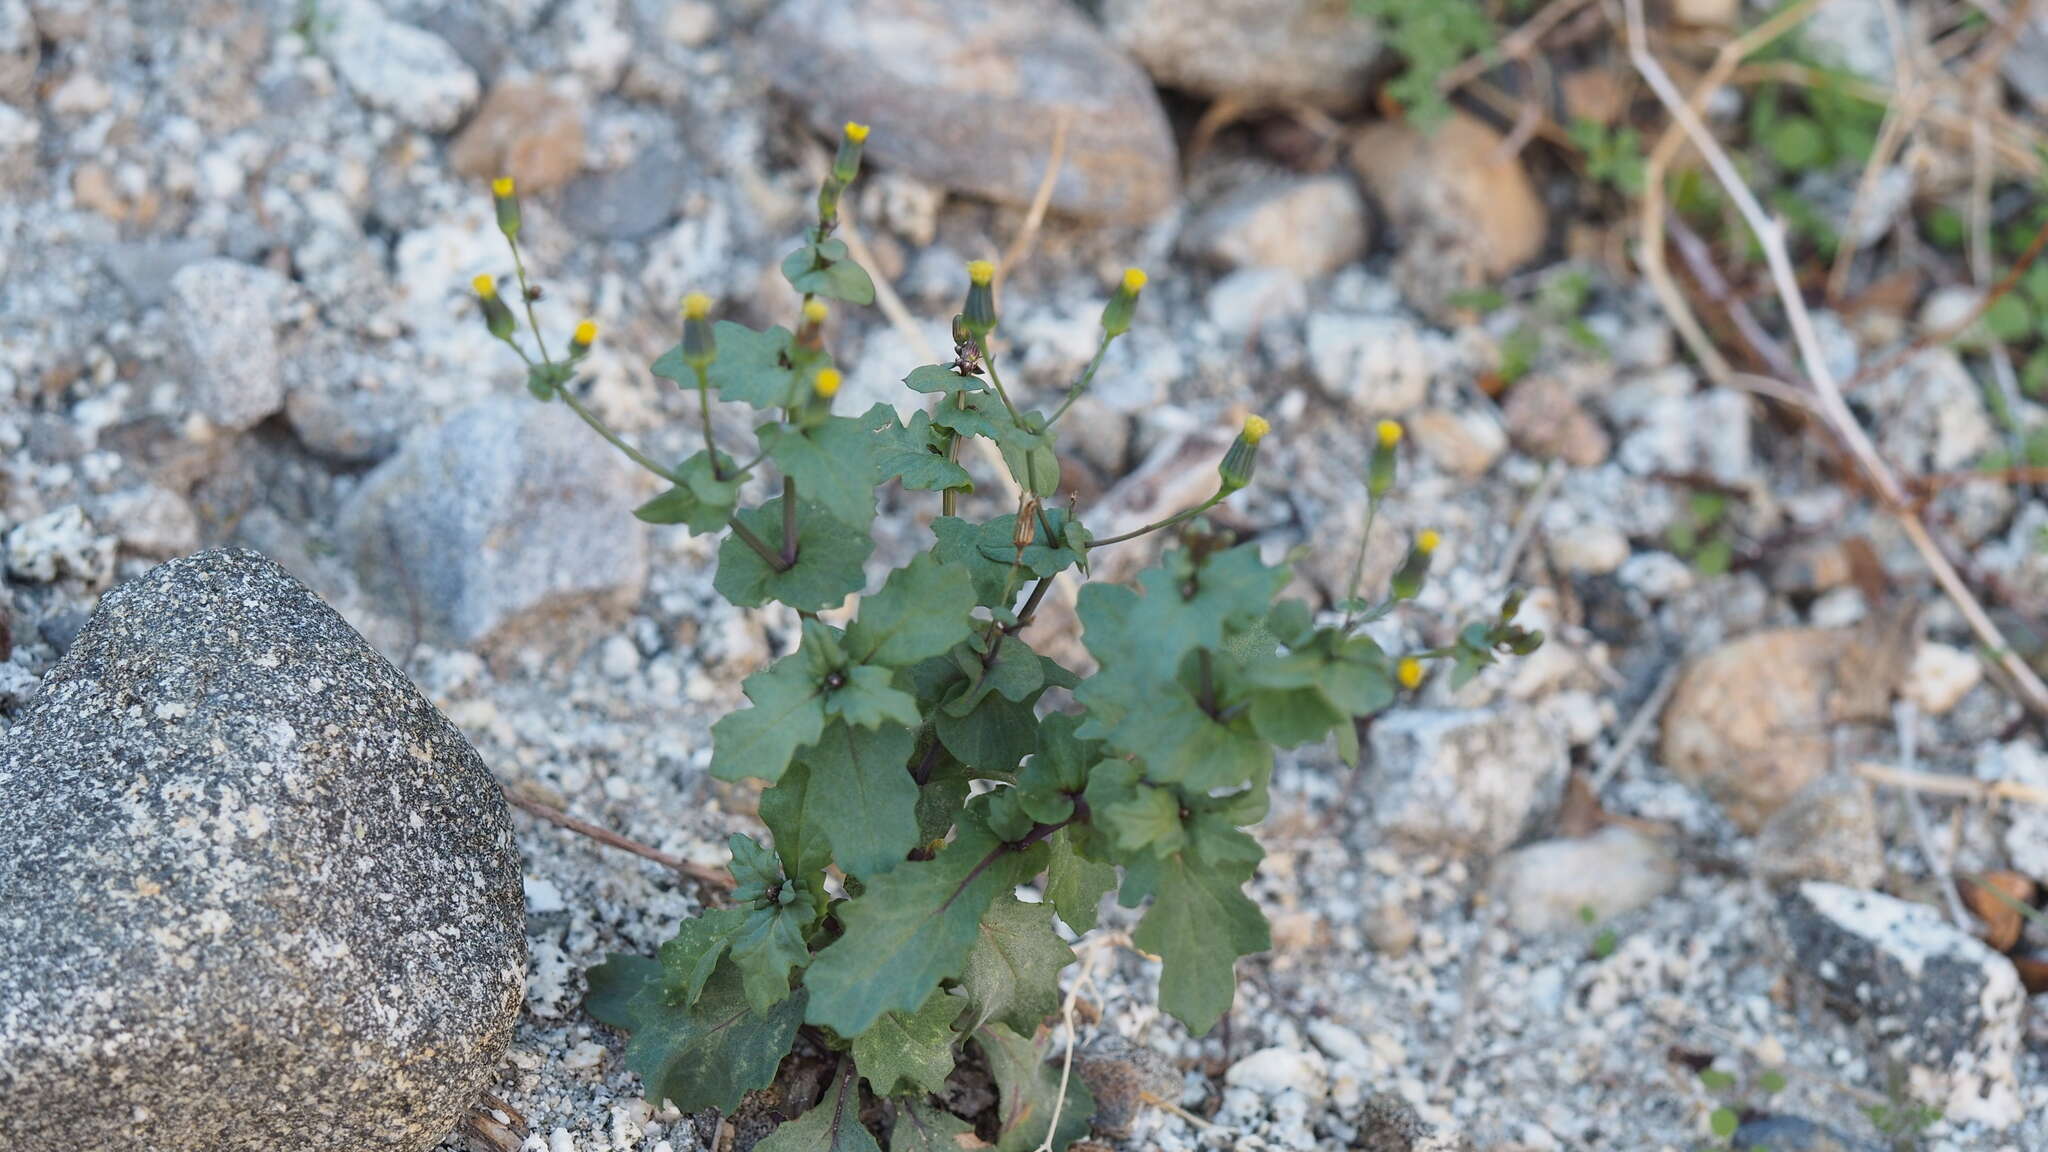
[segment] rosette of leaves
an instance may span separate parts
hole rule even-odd
[[[713,725],[712,775],[758,783],[766,840],[732,836],[730,902],[686,920],[655,957],[615,955],[588,973],[591,1015],[630,1034],[625,1057],[651,1097],[687,1110],[734,1110],[747,1092],[767,1086],[802,1032],[841,1060],[821,1098],[758,1146],[770,1152],[879,1149],[860,1117],[881,1098],[891,1149],[953,1148],[970,1125],[941,1102],[957,1063],[972,1058],[992,1076],[1000,1101],[979,1132],[999,1150],[1062,1149],[1087,1132],[1093,1103],[1083,1083],[1046,1062],[1036,1036],[1059,1003],[1059,978],[1108,895],[1140,913],[1131,941],[1160,960],[1160,1004],[1196,1034],[1214,1027],[1233,1003],[1236,961],[1269,946],[1268,924],[1245,890],[1263,855],[1247,829],[1265,817],[1276,750],[1334,738],[1346,760],[1357,756],[1356,722],[1389,706],[1399,690],[1393,659],[1346,620],[1320,623],[1308,603],[1282,598],[1290,566],[1208,530],[1193,509],[1136,533],[1099,540],[1076,513],[1041,503],[1058,489],[1057,418],[1013,405],[987,341],[992,320],[962,328],[954,362],[913,369],[904,382],[930,405],[905,420],[885,404],[853,417],[829,411],[838,378],[809,308],[799,331],[708,322],[653,369],[710,402],[746,404],[764,414],[751,464],[711,445],[671,468],[626,450],[672,485],[638,515],[698,533],[721,533],[715,588],[742,608],[781,602],[801,615],[800,645],[742,683],[749,703]],[[1087,579],[1092,549],[1169,526],[1179,538],[1129,586],[1086,582],[1077,599],[1083,642],[1098,668],[1086,676],[1033,649],[1027,630],[1055,578]],[[841,627],[818,617],[864,589],[878,489],[891,485],[942,499],[924,548],[888,574]],[[873,290],[822,221],[783,269],[799,293],[861,299]],[[1025,496],[1016,511],[980,520],[957,514],[956,498],[973,487],[958,449],[971,437],[989,440]],[[1216,502],[1248,481],[1265,421],[1251,421],[1220,467]],[[1504,649],[1505,618],[1436,655],[1477,666]],[[1125,328],[1144,277],[1131,273],[1106,312],[1104,347]],[[547,398],[579,406],[569,373]],[[750,503],[769,476],[780,494]],[[580,405],[577,414],[626,447]],[[1100,356],[1068,396],[1086,389]]]

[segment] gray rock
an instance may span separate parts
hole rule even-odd
[[[2027,804],[2005,805],[2009,812],[2003,842],[2011,868],[2034,877],[2048,877],[2048,808]],[[1982,748],[1974,765],[1974,774],[1982,781],[2007,781],[2038,789],[2048,789],[2048,758],[2036,744],[2026,740]]]
[[[1395,1092],[1379,1092],[1365,1101],[1358,1123],[1358,1132],[1350,1147],[1361,1152],[1472,1152],[1473,1146],[1461,1133],[1443,1131],[1423,1120],[1413,1106]]]
[[[2002,70],[2007,82],[2040,112],[2048,112],[2048,15],[2033,9],[2030,22],[2021,32],[2002,62]]]
[[[1538,817],[1556,808],[1569,762],[1562,740],[1526,709],[1506,710],[1450,710],[1406,709],[1387,712],[1372,725],[1363,793],[1372,798],[1372,821],[1382,833],[1427,846],[1483,854],[1497,853],[1513,845]]]
[[[1365,202],[1353,181],[1339,174],[1317,176],[1267,178],[1244,186],[1202,209],[1182,233],[1180,243],[1186,252],[1224,268],[1263,267],[1287,269],[1308,280],[1332,273],[1362,255],[1369,241]]]
[[[1774,1152],[1885,1152],[1880,1145],[1852,1138],[1836,1130],[1799,1117],[1783,1116],[1760,1116],[1742,1123],[1730,1141],[1730,1147],[1743,1150],[1761,1148]]]
[[[594,239],[624,241],[639,239],[655,232],[675,218],[687,184],[688,171],[679,141],[664,136],[649,143],[621,168],[585,174],[568,183],[563,192],[562,216],[572,230]]]
[[[494,1074],[518,1013],[524,970],[523,903],[507,808],[487,770],[453,727],[333,612],[268,560],[251,552],[210,552],[168,563],[109,594],[23,718],[0,739],[0,1066],[0,1146],[12,1152],[66,1152],[85,1147],[232,1152],[297,1148],[422,1150],[438,1142]]]
[[[447,132],[475,105],[481,92],[478,76],[447,41],[424,29],[391,19],[371,0],[347,0],[334,9],[332,29],[319,40],[322,50],[330,57],[343,82],[364,106],[391,115],[411,127],[430,132]]]
[[[36,177],[36,149],[42,133],[39,119],[5,103],[0,103],[0,190],[18,190],[26,187]]]
[[[277,319],[281,305],[293,290],[288,280],[267,269],[226,259],[211,259],[184,266],[171,276],[169,311],[190,359],[188,389],[194,409],[218,426],[236,431],[245,430],[281,409],[284,399]]]
[[[1181,1096],[1181,1075],[1167,1057],[1155,1049],[1137,1044],[1114,1033],[1104,1033],[1076,1052],[1073,1071],[1090,1089],[1098,1106],[1092,1122],[1099,1131],[1113,1135],[1128,1134],[1135,1120],[1149,1105],[1146,1096],[1176,1104]]]
[[[179,494],[156,484],[146,483],[102,496],[94,503],[94,519],[112,533],[122,548],[132,553],[157,559],[165,559],[195,550],[200,542],[200,528],[197,515],[191,503]]]
[[[1583,911],[1590,908],[1597,919],[1604,920],[1635,910],[1672,891],[1678,876],[1678,863],[1669,843],[1623,826],[1609,826],[1582,838],[1548,840],[1522,847],[1500,858],[1495,871],[1496,893],[1515,929],[1528,935],[1583,929]]]
[[[1201,95],[1270,104],[1308,104],[1331,110],[1345,110],[1360,104],[1369,92],[1368,75],[1379,53],[1380,37],[1374,24],[1356,13],[1348,2],[1332,3],[1327,0],[1107,0],[1102,16],[1112,38],[1127,49],[1161,84]]]
[[[1226,336],[1234,340],[1241,340],[1252,334],[1294,325],[1308,309],[1307,287],[1296,273],[1281,268],[1250,267],[1240,269],[1218,279],[1204,298],[1204,309],[1209,320]]]
[[[112,578],[117,543],[113,537],[99,534],[79,505],[67,505],[17,525],[8,531],[4,540],[4,567],[9,576],[30,583],[52,583],[67,576],[97,586]]]
[[[948,188],[1011,203],[1028,203],[1044,175],[1058,117],[1072,117],[1050,207],[1060,212],[1126,222],[1147,222],[1177,202],[1178,162],[1172,133],[1151,82],[1066,0],[786,0],[763,25],[758,39],[773,53],[769,71],[776,84],[796,99],[814,128],[835,136],[848,119],[873,127],[866,151],[871,161]]]
[[[414,620],[426,638],[464,646],[501,649],[559,636],[590,635],[574,625],[630,606],[646,583],[647,559],[644,525],[630,514],[641,493],[629,466],[561,405],[541,405],[523,394],[489,398],[413,435],[396,455],[373,470],[343,508],[337,528],[342,545],[372,597],[399,618]]]
[[[1951,1121],[1979,1121],[2000,1128],[2019,1120],[2021,1111],[2016,1068],[2026,996],[2012,962],[1950,924],[1934,908],[1822,882],[1808,882],[1786,897],[1779,911],[1800,967],[1861,1018],[1862,1025],[1889,1059],[1906,1067],[1908,1091],[1917,1099],[1940,1108]]]
[[[1344,399],[1359,416],[1402,416],[1425,402],[1438,357],[1431,344],[1436,338],[1412,321],[1396,316],[1319,312],[1308,318],[1306,338],[1311,369],[1319,383],[1333,396]]]
[[[153,241],[126,241],[109,245],[99,253],[100,263],[126,292],[137,307],[145,309],[161,305],[169,296],[172,277],[186,266],[203,261],[213,254],[212,246],[203,240],[174,239]]]
[[[379,462],[397,450],[407,432],[418,423],[420,403],[406,365],[387,349],[367,349],[341,332],[323,328],[295,346],[283,361],[284,414],[298,440],[309,450],[331,460],[358,464]]]
[[[1807,786],[1768,818],[1756,837],[1756,866],[1758,873],[1773,881],[1821,880],[1861,889],[1874,888],[1884,874],[1883,852],[1876,805],[1868,784],[1847,775],[1828,775]]]
[[[40,52],[39,37],[30,7],[24,0],[0,0],[0,103],[27,105],[32,101],[34,79]]]

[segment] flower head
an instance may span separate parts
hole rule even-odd
[[[472,284],[477,295],[487,300],[496,297],[497,291],[494,277],[488,274],[480,274],[473,279]]]
[[[1270,422],[1261,416],[1254,414],[1246,417],[1241,434],[1248,443],[1257,444],[1270,432]]]
[[[501,176],[494,179],[491,184],[491,189],[494,196],[499,198],[512,197],[515,193],[516,187],[514,179],[509,176]]]
[[[821,300],[813,298],[802,305],[802,317],[806,323],[814,325],[822,325],[829,316],[829,307]]]
[[[1397,422],[1390,420],[1381,420],[1376,427],[1376,436],[1379,444],[1390,448],[1399,443],[1403,435],[1403,426]]]
[[[834,368],[825,368],[818,373],[813,384],[815,393],[821,398],[830,400],[839,391],[843,381],[842,374]]]
[[[682,306],[685,319],[700,320],[707,317],[712,305],[712,299],[702,292],[692,292],[684,298]]]
[[[1418,551],[1426,555],[1433,553],[1441,543],[1441,535],[1436,531],[1431,529],[1422,531],[1417,537],[1415,546]]]
[[[573,331],[570,351],[572,355],[586,354],[597,338],[598,326],[593,320],[585,319],[579,323]]]
[[[1121,287],[1124,292],[1135,295],[1145,287],[1148,281],[1148,276],[1141,268],[1131,267],[1126,269],[1122,276]]]
[[[970,262],[967,267],[971,284],[975,286],[985,286],[991,283],[995,270],[994,264],[986,260],[976,260]]]
[[[1414,656],[1405,656],[1398,661],[1396,671],[1397,680],[1404,689],[1412,690],[1419,686],[1423,677],[1424,669],[1422,662]]]
[[[867,139],[870,132],[870,126],[851,121],[847,121],[843,128],[845,137],[857,143],[863,142]]]

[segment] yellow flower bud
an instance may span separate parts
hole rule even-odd
[[[842,375],[837,369],[827,368],[820,371],[814,381],[814,390],[819,397],[830,400],[839,390],[842,383]]]
[[[513,178],[508,176],[502,176],[492,180],[491,187],[493,195],[500,198],[510,197],[515,194],[515,182]]]
[[[849,121],[843,127],[844,136],[858,143],[866,140],[870,131],[870,126]]]
[[[1380,444],[1387,447],[1392,447],[1401,441],[1403,434],[1403,428],[1399,423],[1391,420],[1383,420],[1378,423],[1376,430],[1377,439]]]
[[[1440,534],[1434,530],[1424,530],[1417,538],[1415,546],[1418,551],[1425,555],[1433,554],[1441,542]]]
[[[712,305],[712,299],[707,295],[700,292],[692,292],[685,297],[682,306],[684,317],[688,319],[703,319],[707,317]]]
[[[1134,295],[1143,289],[1148,281],[1147,274],[1141,269],[1136,267],[1126,268],[1122,278],[1122,288],[1124,292]]]
[[[594,321],[586,319],[578,324],[573,332],[570,350],[572,356],[580,356],[588,352],[597,337],[598,327]]]
[[[1403,689],[1412,690],[1418,687],[1423,678],[1424,668],[1420,660],[1411,655],[1400,659],[1397,665],[1396,674],[1398,680]]]
[[[1270,423],[1264,418],[1255,414],[1247,416],[1243,426],[1242,434],[1247,443],[1258,444],[1270,431]]]
[[[497,293],[494,277],[488,274],[480,274],[473,279],[473,288],[479,296],[485,299],[490,299],[495,297]]]
[[[829,308],[822,300],[812,299],[802,305],[802,317],[806,323],[814,325],[822,325],[829,316]]]
[[[985,286],[991,283],[995,270],[994,264],[986,260],[974,260],[967,265],[971,284],[978,286]]]

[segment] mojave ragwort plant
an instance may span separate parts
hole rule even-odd
[[[978,1049],[1002,1099],[991,1137],[999,1149],[1063,1148],[1088,1129],[1088,1089],[1044,1064],[1032,1038],[1059,1001],[1058,974],[1075,957],[1053,924],[1088,933],[1107,892],[1144,911],[1131,942],[1161,960],[1160,1003],[1197,1034],[1211,1028],[1233,1002],[1236,959],[1269,947],[1266,921],[1241,890],[1263,855],[1246,828],[1265,816],[1275,751],[1333,737],[1347,762],[1357,757],[1356,722],[1420,683],[1425,659],[1448,659],[1462,681],[1503,652],[1529,652],[1541,638],[1512,624],[1516,599],[1448,647],[1393,659],[1357,628],[1420,591],[1438,537],[1421,532],[1379,604],[1350,598],[1323,622],[1300,600],[1277,600],[1291,574],[1199,517],[1251,480],[1267,422],[1251,416],[1219,465],[1215,494],[1199,506],[1119,536],[1095,537],[1070,503],[1061,509],[1054,431],[1131,323],[1146,277],[1128,271],[1104,308],[1099,352],[1051,413],[1020,409],[998,371],[993,268],[973,263],[951,362],[914,368],[904,382],[933,401],[905,422],[885,403],[855,417],[831,411],[841,376],[823,342],[827,298],[867,305],[875,287],[835,233],[840,197],[857,172],[867,129],[847,124],[805,242],[781,266],[802,301],[796,330],[713,321],[708,298],[685,300],[681,339],[651,370],[697,394],[705,446],[673,467],[630,447],[577,397],[572,381],[597,332],[586,320],[558,360],[547,355],[518,243],[520,207],[509,179],[492,188],[536,351],[520,344],[518,319],[490,276],[475,282],[486,326],[526,360],[532,394],[565,405],[669,488],[636,511],[641,520],[724,533],[714,587],[737,607],[784,603],[801,616],[801,646],[743,682],[752,704],[713,725],[713,776],[764,781],[758,810],[771,844],[733,835],[731,903],[686,921],[656,959],[616,954],[589,973],[591,1014],[632,1034],[626,1056],[650,1096],[688,1111],[735,1108],[747,1091],[769,1085],[802,1030],[840,1061],[822,1099],[759,1146],[769,1151],[877,1149],[861,1120],[862,1087],[887,1101],[892,1149],[948,1147],[970,1127],[937,1102],[964,1044]],[[1180,539],[1130,587],[1088,582],[1077,596],[1083,640],[1099,669],[1084,677],[1033,650],[1024,633],[1062,572],[1087,576],[1093,550],[1168,528]],[[890,574],[843,628],[819,618],[863,589],[879,486],[938,494],[929,547]],[[958,454],[971,437],[991,440],[1020,492],[1016,510],[979,523],[956,514],[973,483]],[[708,413],[713,400],[760,409],[757,456],[743,464],[716,446]],[[1369,518],[1395,483],[1398,425],[1379,426],[1367,479]],[[745,489],[772,464],[780,495],[745,507]],[[1016,889],[1041,877],[1042,903],[1018,899]]]

